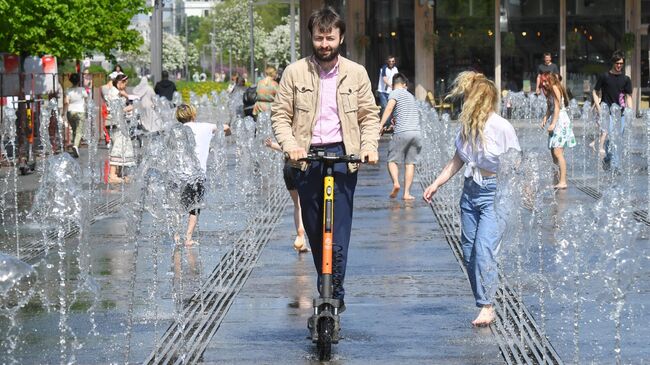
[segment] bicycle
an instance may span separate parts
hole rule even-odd
[[[331,357],[331,345],[340,342],[340,314],[342,304],[341,300],[333,298],[334,287],[333,278],[333,237],[334,229],[333,225],[334,219],[334,179],[333,168],[335,163],[363,163],[356,155],[339,155],[322,151],[312,151],[304,158],[297,160],[308,162],[320,162],[324,164],[325,172],[323,183],[324,202],[323,207],[323,232],[322,247],[321,288],[319,297],[313,300],[314,313],[308,320],[311,342],[316,343],[319,360],[324,361],[329,361]]]

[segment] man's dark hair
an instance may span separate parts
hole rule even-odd
[[[313,29],[315,28],[319,30],[320,32],[325,33],[332,31],[333,28],[339,28],[341,37],[345,34],[346,26],[344,21],[336,11],[330,6],[326,6],[313,12],[308,21],[308,29],[310,34],[313,35]]]
[[[619,50],[615,50],[617,51],[614,51],[611,58],[611,62],[612,64],[622,60],[624,61],[625,60],[625,56],[623,52]]]
[[[543,57],[550,56],[552,57],[551,53],[549,52],[544,52],[543,55]]]
[[[404,74],[398,72],[394,75],[393,75],[392,81],[392,85],[401,84],[408,85],[408,80]]]
[[[388,61],[390,59],[395,59],[395,56],[391,54],[386,57],[386,61]]]
[[[162,79],[166,80],[167,79],[169,78],[169,74],[168,71],[162,71],[161,75]]]

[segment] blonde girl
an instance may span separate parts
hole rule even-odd
[[[464,265],[466,266],[476,305],[480,310],[478,315],[471,323],[476,326],[487,326],[495,320],[493,302],[498,283],[498,272],[496,260],[500,237],[494,205],[494,199],[497,187],[497,173],[499,165],[499,156],[510,149],[520,150],[519,143],[514,129],[510,123],[496,113],[499,100],[497,90],[493,82],[480,73],[468,71],[459,74],[455,80],[449,98],[463,96],[464,100],[459,120],[461,127],[455,141],[456,152],[432,184],[425,189],[423,196],[425,201],[430,202],[434,194],[465,165],[463,190],[460,203],[462,232],[461,239]]]

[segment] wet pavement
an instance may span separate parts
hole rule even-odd
[[[364,166],[360,173],[355,197],[354,218],[346,278],[346,310],[341,319],[343,340],[333,347],[332,364],[400,363],[415,364],[483,364],[504,363],[489,328],[473,329],[470,323],[477,312],[468,282],[434,219],[430,208],[422,201],[408,202],[388,198],[390,184],[384,164],[376,166]],[[312,299],[315,294],[315,271],[310,254],[297,255],[292,249],[293,235],[292,207],[288,207],[275,235],[264,250],[256,268],[237,298],[203,357],[204,363],[225,364],[266,364],[275,363],[296,364],[318,362],[313,344],[308,340],[307,319],[312,313]],[[416,180],[413,193],[419,196],[421,191]]]
[[[343,340],[333,347],[333,364],[482,364],[505,363],[494,334],[489,328],[477,329],[469,324],[477,313],[469,284],[429,206],[420,200],[409,202],[388,198],[390,182],[384,163],[377,166],[365,166],[360,173],[355,198],[354,220],[346,280],[346,310],[341,319]],[[100,289],[97,300],[81,295],[71,308],[69,324],[83,346],[74,351],[79,364],[142,363],[159,345],[158,341],[169,326],[182,319],[183,310],[194,293],[200,291],[222,259],[237,246],[235,238],[247,230],[237,202],[221,202],[212,209],[205,209],[201,216],[198,238],[201,245],[190,248],[175,246],[169,236],[156,243],[152,238],[143,240],[136,246],[127,229],[127,217],[118,211],[98,217],[87,233],[91,244],[92,276]],[[228,364],[317,363],[314,344],[308,339],[307,320],[312,312],[312,299],[315,294],[315,271],[310,254],[297,255],[291,246],[294,238],[292,208],[289,202],[265,245],[253,253],[257,260],[248,278],[221,315],[216,334],[208,340],[201,361],[207,364]],[[540,291],[534,282],[525,282],[521,289],[524,302],[564,361],[570,364],[578,347],[580,363],[614,363],[611,314],[593,308],[595,303],[585,303],[580,320],[582,332],[577,345],[572,344],[571,302]],[[49,312],[41,302],[56,299],[51,292],[42,296],[22,310],[17,320],[23,328],[18,349],[11,358],[0,355],[0,363],[11,360],[25,364],[60,363],[58,349],[59,332],[57,311]],[[650,286],[643,284],[630,295],[623,323],[623,363],[642,364],[650,357],[643,340],[649,337],[647,306],[650,302]],[[607,180],[599,179],[592,168],[595,164],[575,151],[567,154],[573,179],[600,190],[607,188]],[[555,195],[553,208],[557,216],[578,203],[593,204],[597,201],[572,184],[568,189]],[[22,222],[38,183],[38,174],[17,177],[19,218]],[[11,254],[15,252],[13,237],[12,197],[7,197],[0,250]],[[546,153],[544,141],[530,126],[517,126],[525,149],[538,148]],[[53,292],[57,286],[56,273],[45,264],[58,260],[56,252],[52,251],[30,263],[39,263]],[[636,170],[628,177],[632,191],[641,196],[647,187],[647,167]],[[545,261],[558,253],[553,243],[554,226],[544,226]],[[22,241],[28,241],[42,234],[35,224],[20,224]],[[121,187],[98,189],[104,201],[120,197]],[[412,195],[421,196],[420,176],[416,176]],[[75,241],[71,239],[68,260],[74,266]],[[13,184],[13,178],[4,167],[1,176],[7,184]],[[642,158],[644,146],[641,142],[633,153],[637,160]],[[387,143],[385,138],[381,144],[381,157],[385,158]],[[650,267],[638,271],[641,278],[650,275]],[[648,241],[648,228],[644,226],[640,239]],[[638,209],[647,209],[647,200],[639,199]],[[151,217],[145,219],[146,230],[153,230]],[[536,271],[535,262],[528,262],[531,271]],[[608,297],[600,294],[599,300],[608,301]],[[84,166],[85,148],[80,161]],[[7,324],[0,319],[0,329]]]

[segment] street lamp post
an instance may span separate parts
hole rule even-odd
[[[215,57],[215,44],[214,39],[215,33],[210,33],[211,39],[211,71],[213,80],[214,80],[215,70],[215,62],[216,64]]]
[[[249,0],[249,11],[250,33],[250,70],[249,74],[253,83],[255,82],[255,78],[254,53],[254,27],[253,4],[253,0]]]
[[[151,69],[152,81],[155,83],[161,80],[162,66],[162,26],[163,4],[163,0],[155,0],[152,14],[151,23],[150,43],[151,45]]]

